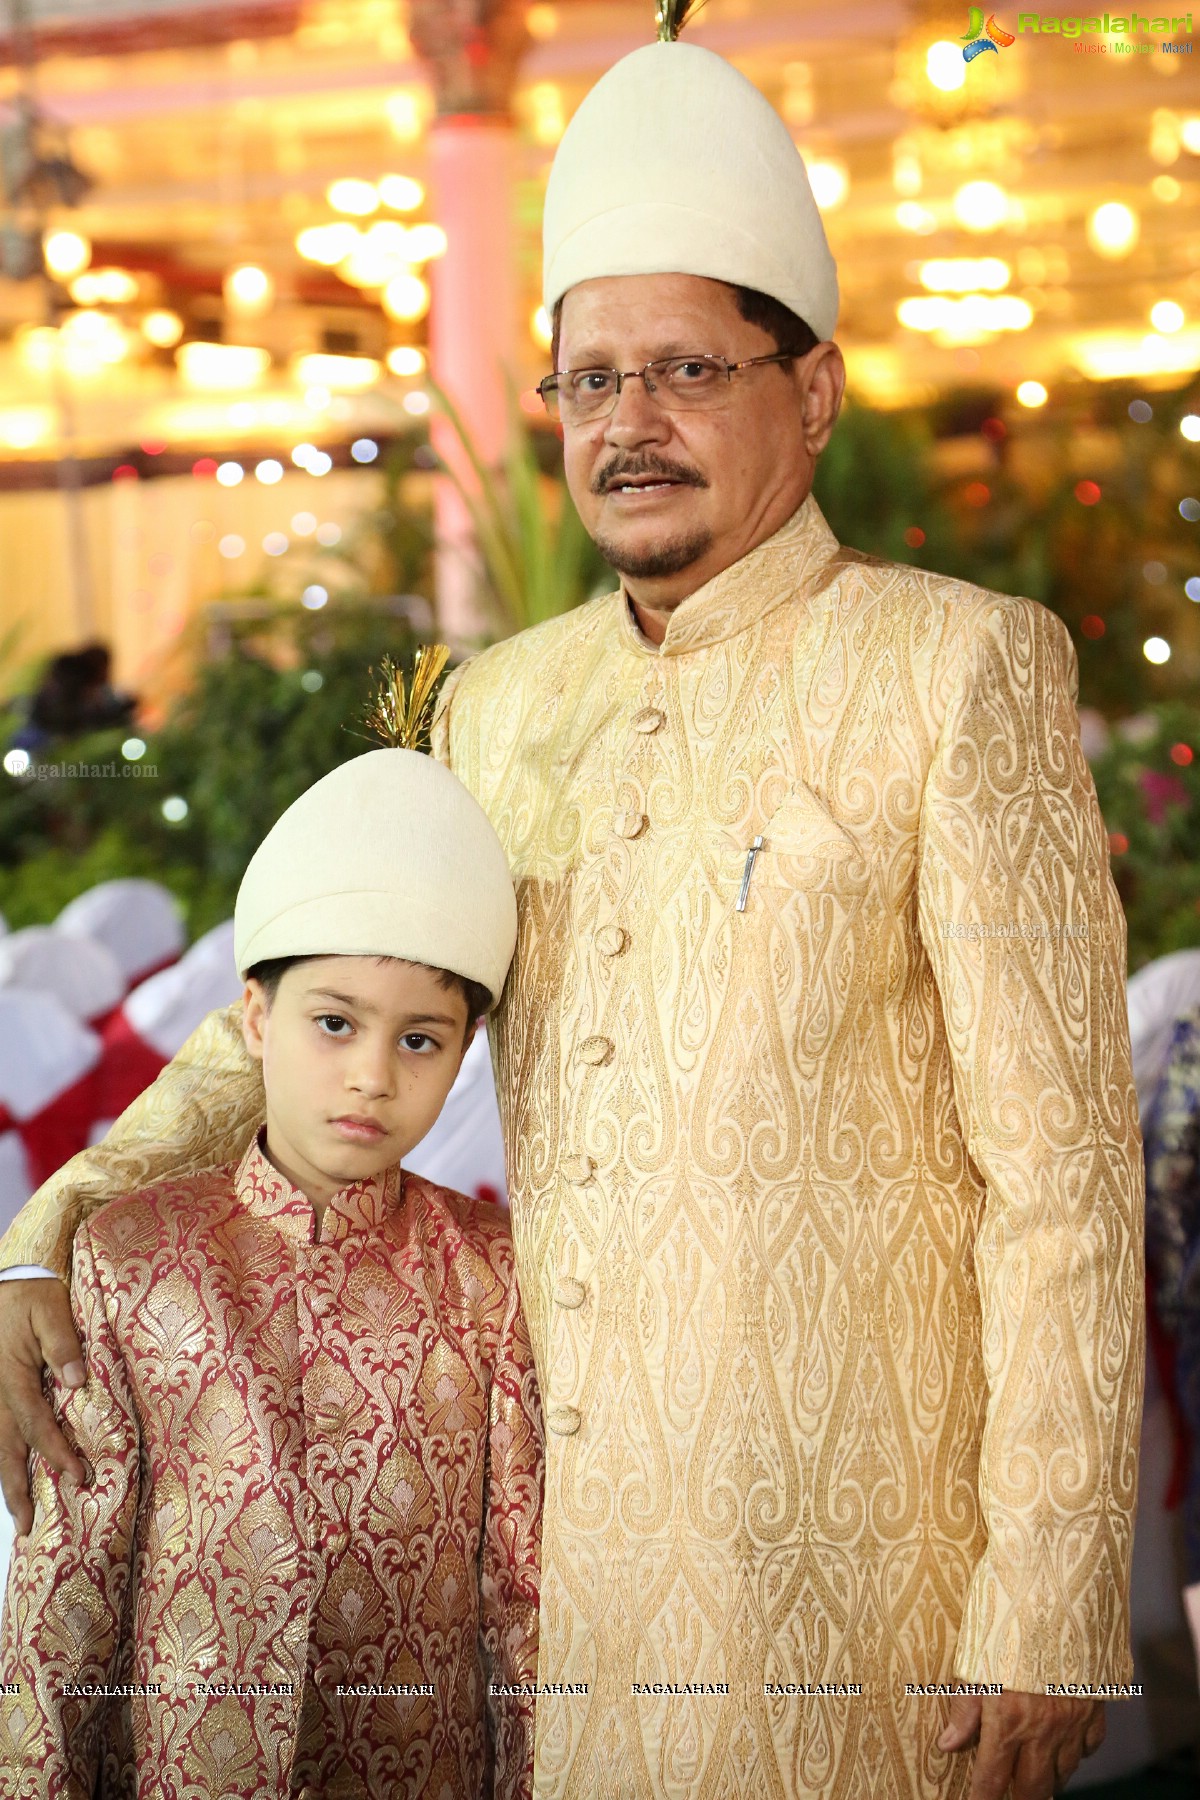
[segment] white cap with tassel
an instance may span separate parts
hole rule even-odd
[[[589,92],[570,121],[554,157],[545,200],[543,299],[549,312],[570,287],[596,277],[667,273],[693,274],[764,292],[792,310],[824,341],[833,335],[839,310],[836,269],[802,159],[783,121],[756,87],[721,57],[703,48],[674,41],[690,5],[664,0],[657,10],[660,40],[623,57]]]

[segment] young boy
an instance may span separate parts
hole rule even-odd
[[[446,767],[410,750],[365,753],[316,784],[277,823],[252,859],[236,899],[234,952],[245,983],[244,1039],[264,1070],[265,1122],[236,1166],[185,1173],[105,1206],[76,1234],[72,1296],[87,1360],[87,1385],[60,1395],[60,1413],[90,1473],[81,1489],[35,1468],[35,1527],[14,1551],[0,1638],[0,1789],[8,1799],[271,1800],[479,1800],[493,1768],[497,1800],[521,1800],[531,1789],[542,1463],[539,1404],[504,1213],[401,1171],[401,1160],[434,1121],[456,1076],[476,1016],[499,997],[516,940],[516,902],[502,849],[481,809]]]

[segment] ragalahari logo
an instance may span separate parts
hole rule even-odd
[[[993,14],[989,16],[985,26],[981,6],[971,6],[969,10],[969,30],[960,41],[964,42],[963,58],[967,64],[986,51],[997,51],[1002,47],[1012,46],[1016,38],[999,26]]]

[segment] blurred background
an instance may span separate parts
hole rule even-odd
[[[532,389],[550,364],[540,285],[540,218],[548,165],[571,112],[605,68],[654,34],[650,0],[144,0],[0,0],[0,1219],[149,1081],[208,1008],[236,997],[227,924],[245,860],[280,811],[320,773],[368,746],[355,732],[376,666],[437,635],[463,654],[612,586],[564,494],[558,438]],[[1141,1770],[1140,1799],[1195,1792],[1196,1682],[1178,1586],[1200,1579],[1200,1391],[1187,1350],[1200,1293],[1175,1251],[1200,1241],[1200,75],[1191,18],[1066,20],[934,3],[708,0],[686,35],[728,56],[774,102],[804,153],[839,268],[850,402],[819,471],[817,495],[838,537],[860,548],[1037,598],[1066,620],[1079,658],[1082,723],[1129,927],[1130,1010],[1162,1259],[1139,1541],[1139,1664],[1154,1698],[1123,1710],[1095,1774]],[[426,1172],[503,1197],[503,1169],[483,1039]],[[1198,1526],[1190,1555],[1178,1526],[1189,1481]]]

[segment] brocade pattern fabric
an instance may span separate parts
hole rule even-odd
[[[533,1682],[536,1675],[542,1424],[504,1213],[395,1170],[334,1195],[315,1238],[313,1209],[252,1142],[238,1167],[162,1182],[100,1211],[76,1234],[72,1294],[87,1356],[88,1384],[61,1397],[61,1415],[92,1475],[78,1490],[35,1459],[35,1526],[14,1548],[0,1643],[0,1711],[0,1786],[11,1800],[92,1800],[95,1794],[157,1800],[377,1800],[479,1800],[492,1714],[496,1800],[527,1800],[533,1764]],[[138,1690],[116,1698],[86,1692],[97,1686]]]
[[[1078,738],[1076,658],[1065,626],[1041,606],[840,548],[811,498],[782,530],[680,604],[659,647],[644,639],[621,592],[492,647],[454,673],[442,693],[433,746],[479,798],[506,847],[520,900],[518,951],[490,1032],[507,1152],[515,1251],[548,1427],[539,1680],[587,1685],[587,1693],[540,1698],[534,1792],[548,1800],[962,1800],[972,1761],[936,1750],[949,1699],[905,1690],[960,1679],[1038,1691],[1044,1683],[1129,1681],[1128,1589],[1143,1371],[1143,1165],[1125,1005],[1126,935],[1093,786]],[[34,1197],[0,1246],[4,1262],[61,1262],[79,1215],[128,1171],[199,1157],[253,1113],[258,1087],[230,1013],[213,1017],[109,1136]]]

